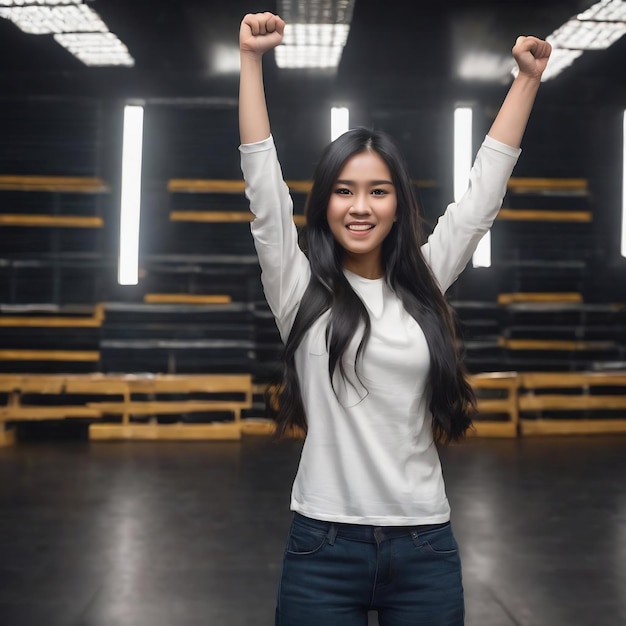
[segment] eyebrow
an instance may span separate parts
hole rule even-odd
[[[380,180],[376,180],[368,181],[370,185],[374,186],[381,185],[393,185],[392,181],[382,179]],[[350,185],[353,186],[356,184],[354,181],[344,179],[336,180],[336,184]]]

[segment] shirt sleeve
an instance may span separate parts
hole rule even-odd
[[[241,166],[246,186],[246,193],[254,218],[251,229],[262,272],[261,277],[266,299],[275,318],[283,341],[287,339],[301,300],[310,278],[310,267],[306,257],[299,247],[297,230],[293,220],[293,202],[283,178],[272,136],[264,140],[251,144],[240,145]]]
[[[500,209],[506,192],[507,184],[521,151],[486,136],[474,162],[470,175],[468,189],[459,201],[448,206],[444,214],[440,217],[434,230],[422,248],[422,252],[443,292],[450,287],[467,265],[480,241],[492,225]]]

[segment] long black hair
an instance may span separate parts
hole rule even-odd
[[[475,410],[475,396],[469,384],[461,356],[454,315],[421,253],[420,247],[423,241],[420,212],[406,163],[394,142],[386,133],[359,128],[345,133],[325,148],[314,174],[313,185],[306,202],[306,248],[311,270],[311,277],[284,348],[282,383],[272,388],[268,398],[268,409],[276,421],[276,437],[282,437],[295,427],[307,431],[307,422],[295,365],[295,352],[309,328],[324,312],[331,311],[327,331],[329,355],[329,374],[331,381],[336,368],[345,376],[342,360],[343,354],[358,329],[362,329],[363,335],[356,354],[355,371],[370,335],[370,320],[366,308],[343,274],[344,251],[334,238],[327,221],[327,207],[337,179],[347,160],[354,155],[370,150],[375,152],[383,159],[390,171],[397,196],[396,220],[382,245],[382,260],[386,282],[401,300],[405,309],[420,325],[426,337],[430,354],[429,380],[433,435],[436,441],[445,443],[462,438],[471,424],[471,415]]]

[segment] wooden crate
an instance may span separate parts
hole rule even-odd
[[[626,387],[626,372],[564,372],[562,373],[529,373],[520,375],[520,390],[518,396],[519,409],[522,414],[520,425],[522,435],[560,435],[579,434],[626,433],[626,395],[616,394],[590,394],[593,387]],[[616,417],[608,419],[596,418],[567,419],[541,417],[543,411],[559,412],[594,411],[610,411],[616,413]],[[532,412],[540,414],[536,419],[530,419],[523,414]],[[578,394],[562,393],[566,390],[578,390]]]

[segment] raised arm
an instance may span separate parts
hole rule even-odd
[[[476,158],[467,190],[459,202],[452,203],[438,222],[422,251],[443,291],[447,290],[469,262],[481,238],[491,226],[502,204],[508,180],[519,155],[519,149],[541,80],[551,52],[550,44],[534,37],[519,37],[512,51],[520,69]]]
[[[540,83],[542,74],[547,65],[551,51],[551,45],[547,42],[534,37],[527,37],[519,36],[512,51],[519,68],[519,73],[512,85],[488,134],[491,137],[514,148],[519,148],[534,102]]]
[[[250,225],[262,272],[261,277],[267,301],[275,318],[283,340],[287,338],[296,315],[300,301],[309,281],[310,269],[307,258],[298,246],[298,234],[293,218],[293,203],[287,186],[284,182],[274,143],[271,137],[263,83],[262,66],[262,55],[282,42],[285,23],[281,18],[270,13],[259,13],[244,16],[240,30],[241,68],[239,114],[241,143],[240,148],[242,170],[246,185],[246,193],[254,219]]]
[[[245,15],[240,28],[240,55],[241,59],[239,105],[239,123],[241,144],[253,143],[267,139],[270,135],[270,127],[264,91],[262,67],[262,57],[264,53],[280,44],[282,40],[285,23],[280,17],[267,12]]]

